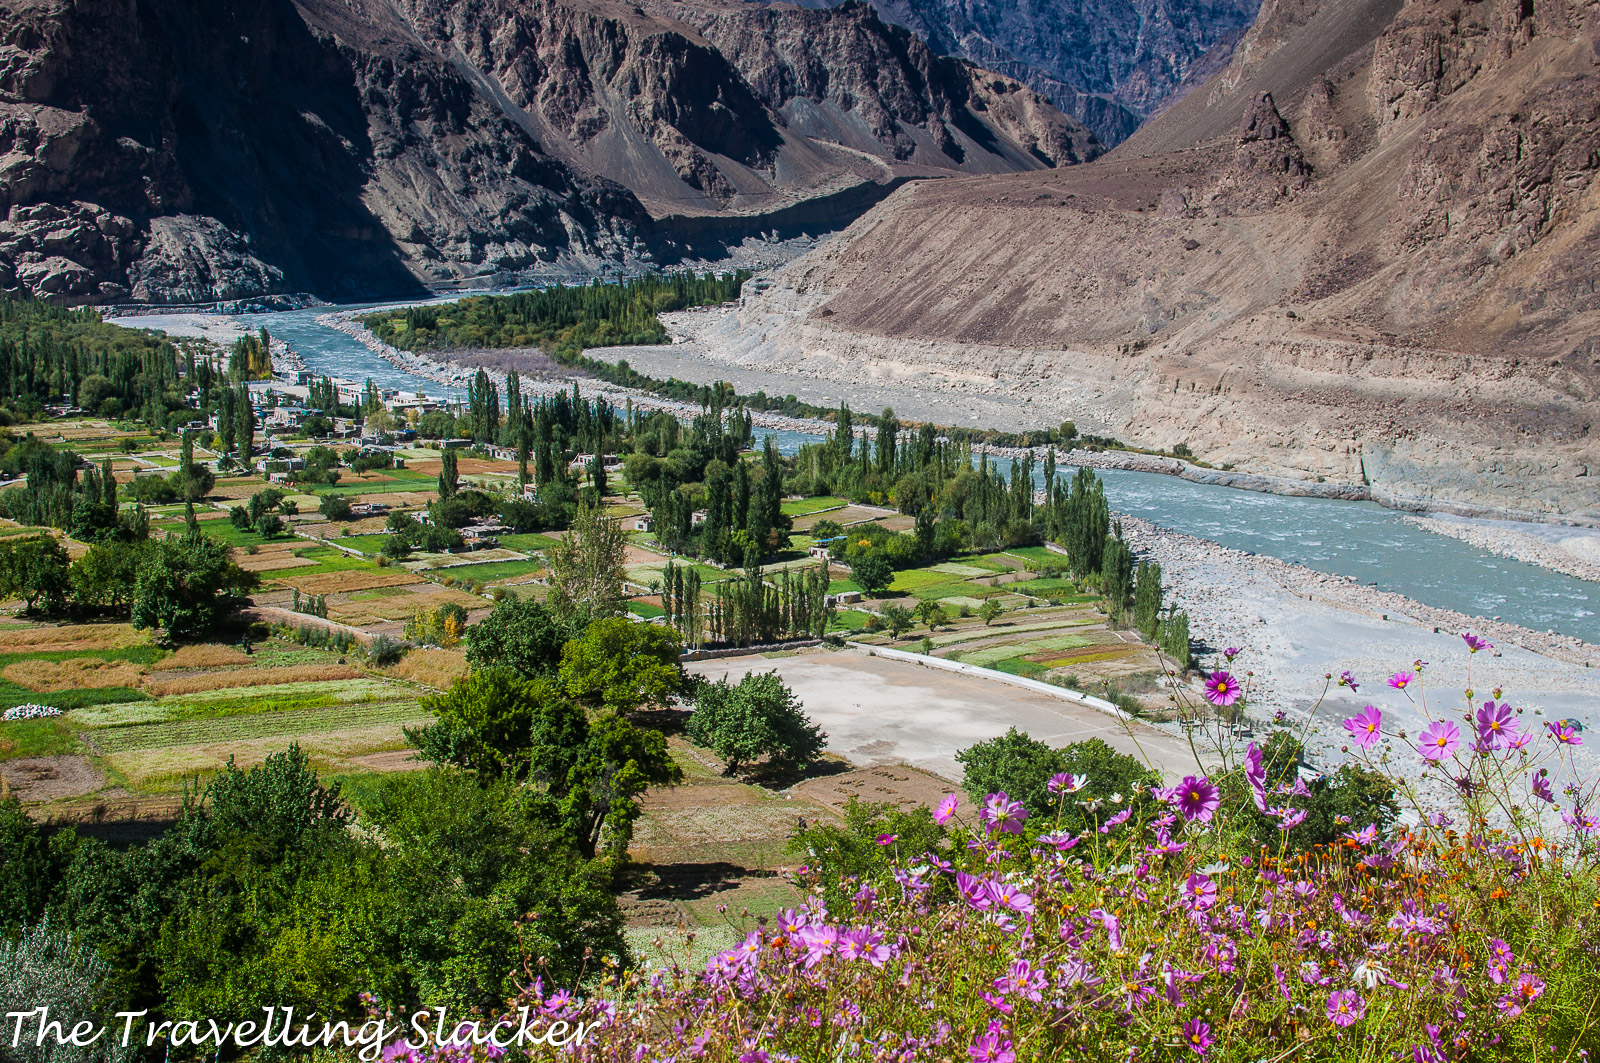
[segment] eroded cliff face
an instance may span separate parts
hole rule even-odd
[[[237,299],[285,289],[336,297],[416,294],[435,286],[549,270],[590,271],[668,261],[685,252],[686,218],[714,218],[723,237],[736,240],[800,215],[839,225],[906,177],[1015,171],[1081,161],[1101,151],[1091,135],[1017,83],[932,54],[905,31],[884,25],[863,5],[830,12],[737,12],[678,4],[673,18],[613,0],[258,0],[6,0],[0,7],[0,284],[74,301],[188,302]],[[827,47],[826,77],[807,56],[807,46]],[[737,66],[723,49],[740,47]]]
[[[901,372],[964,380],[967,387],[1025,387],[1040,398],[1040,421],[1070,416],[1132,441],[1166,447],[1186,442],[1201,458],[1257,471],[1371,483],[1376,494],[1600,517],[1600,454],[1592,430],[1600,405],[1600,306],[1591,275],[1600,250],[1595,178],[1600,165],[1600,84],[1595,5],[1435,0],[1274,0],[1223,71],[1101,160],[1066,172],[923,184],[903,189],[779,279],[805,312],[785,311],[801,358],[838,344],[871,364],[876,348]]]

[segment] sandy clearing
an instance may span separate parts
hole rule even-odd
[[[781,658],[737,657],[691,663],[688,670],[714,680],[727,675],[735,683],[747,673],[776,670],[797,695],[809,716],[829,734],[827,749],[860,766],[905,764],[955,782],[963,774],[954,756],[959,750],[1005,733],[1012,726],[1056,747],[1096,736],[1172,776],[1194,771],[1196,764],[1186,742],[1143,725],[1134,724],[1131,731],[1115,718],[1061,699],[986,680],[867,655],[858,651],[812,650]]]

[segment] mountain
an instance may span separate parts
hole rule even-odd
[[[991,391],[1032,398],[1039,425],[1069,417],[1126,440],[1165,449],[1183,443],[1206,461],[1267,473],[1370,484],[1375,497],[1404,504],[1486,507],[1600,519],[1600,453],[1593,436],[1600,382],[1600,201],[1600,45],[1594,4],[1513,0],[1269,0],[1225,67],[1097,162],[1063,171],[917,184],[901,189],[834,240],[796,262],[742,313],[767,320],[772,362],[821,363],[820,352],[848,359],[853,373],[919,380],[942,394]]]
[[[1145,119],[1221,68],[1254,18],[1261,0],[1137,0],[1133,3],[1084,0],[872,0],[883,20],[911,29],[939,53],[959,57],[1020,80],[1090,128],[1106,145],[1121,142]]]
[[[588,272],[710,254],[757,233],[838,227],[909,178],[1031,170],[1087,160],[1103,150],[1091,134],[1014,80],[938,54],[861,3],[824,11],[676,3],[667,15],[607,0],[0,0],[0,284],[74,301],[205,302],[300,290],[330,297],[417,295],[430,288],[558,271]]]

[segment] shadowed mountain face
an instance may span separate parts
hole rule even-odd
[[[935,50],[1017,78],[1090,128],[1105,144],[1116,144],[1130,135],[1140,122],[1225,65],[1235,44],[1254,19],[1260,0],[1137,0],[1133,3],[1087,0],[871,0],[883,19],[914,31]],[[807,0],[819,6],[829,0]]]
[[[1043,423],[1070,416],[1126,439],[1167,448],[1184,441],[1203,459],[1260,471],[1370,483],[1380,497],[1435,499],[1600,518],[1600,453],[1593,436],[1600,405],[1600,300],[1592,277],[1600,249],[1596,177],[1600,164],[1600,16],[1592,4],[1509,0],[1270,0],[1226,67],[1095,163],[1045,174],[922,183],[899,191],[832,242],[791,266],[779,287],[815,310],[796,349],[817,352],[839,344],[896,362],[857,370],[1036,394]]]
[[[411,294],[466,281],[659,263],[772,229],[840,226],[908,177],[1008,172],[1082,162],[1102,150],[1092,135],[1015,81],[933,53],[903,28],[885,25],[863,4],[823,12],[675,4],[672,18],[607,0],[0,0],[0,284],[74,301],[200,302],[306,290],[328,297]]]

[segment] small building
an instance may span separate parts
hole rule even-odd
[[[495,444],[487,444],[485,449],[491,459],[503,461],[517,461],[517,453],[516,448]]]
[[[691,516],[691,527],[701,527],[706,521],[708,514],[707,510],[695,510]]]
[[[833,605],[854,604],[861,602],[863,597],[860,591],[843,591],[836,594],[832,594],[825,596],[825,600]]]
[[[823,544],[816,544],[809,547],[808,552],[809,556],[815,559],[827,562],[831,561],[831,557],[827,546]]]
[[[630,519],[627,526],[630,530],[648,533],[653,532],[653,517],[649,514],[643,514]]]
[[[469,449],[472,445],[472,440],[464,438],[453,438],[439,441],[438,445],[441,450],[456,450]]]

